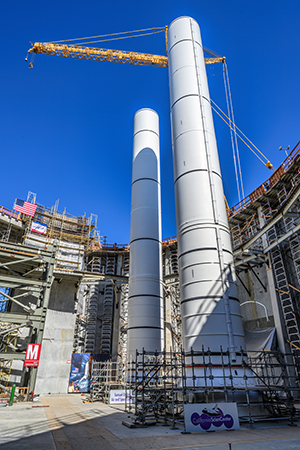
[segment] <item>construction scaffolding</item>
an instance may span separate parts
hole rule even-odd
[[[55,264],[56,269],[78,271],[83,270],[84,253],[95,237],[97,222],[97,216],[92,214],[88,217],[71,215],[64,209],[63,213],[58,211],[58,201],[56,204],[51,208],[46,207],[38,204],[35,213],[34,218],[25,218],[27,225],[27,231],[24,237],[24,243],[33,247],[42,248],[47,243],[51,243],[56,239],[58,248]],[[44,226],[43,234],[35,232],[35,227],[32,226],[33,219]]]
[[[245,285],[245,274],[250,271],[260,284],[265,292],[269,292],[271,298],[273,288],[279,305],[279,311],[276,319],[276,305],[273,300],[272,308],[275,315],[277,332],[282,336],[281,341],[288,342],[294,348],[300,348],[300,240],[300,141],[286,159],[267,181],[260,186],[244,200],[229,210],[229,221],[234,253],[236,272],[243,292],[247,291],[248,301],[242,303],[254,303],[259,304],[260,298],[254,296],[252,287],[253,281]],[[268,282],[266,286],[261,278],[262,274],[267,274]],[[273,280],[267,273],[272,268]],[[283,343],[280,348],[283,352]],[[278,320],[282,321],[281,326]]]
[[[28,342],[41,344],[43,336],[46,314],[50,296],[50,292],[53,281],[53,275],[56,246],[54,245],[42,250],[37,250],[33,248],[5,242],[0,242],[0,283],[1,289],[0,336],[0,344],[1,378],[5,385],[10,384],[17,379],[11,379],[11,371],[14,363],[18,376],[18,381],[28,383],[33,391],[37,372],[37,368],[33,367],[27,372],[22,372],[26,348]]]
[[[81,307],[79,301],[76,321],[74,345],[74,352],[98,353],[109,354],[119,365],[120,371],[124,370],[127,359],[127,343],[129,279],[129,246],[109,245],[94,241],[89,247],[86,253],[84,274],[81,286]],[[175,350],[181,349],[181,322],[179,288],[177,250],[177,243],[175,238],[164,241],[163,258],[164,284],[165,338],[168,346]]]
[[[172,348],[175,352],[181,349],[182,341],[181,316],[180,305],[179,277],[178,268],[177,243],[176,237],[172,237],[163,241],[163,271],[164,293],[164,306],[165,338],[165,344],[166,348]]]
[[[44,332],[48,332],[48,327],[58,329],[66,337],[62,340],[48,340],[47,336],[43,342],[44,352],[52,350],[55,346],[59,356],[51,366],[54,373],[57,365],[59,374],[55,380],[49,375],[49,389],[60,389],[66,369],[60,356],[73,350],[83,350],[86,338],[86,324],[89,314],[85,317],[81,299],[84,294],[84,287],[80,286],[83,273],[85,253],[97,236],[97,216],[92,213],[89,217],[72,215],[64,211],[58,211],[58,202],[51,208],[36,203],[36,194],[29,192],[26,200],[36,206],[33,217],[2,208],[0,210],[0,235],[3,239],[0,243],[0,254],[9,242],[14,241],[18,244],[18,248],[14,247],[9,257],[15,258],[15,254],[26,255],[23,265],[18,255],[16,260],[0,260],[0,284],[2,292],[0,300],[0,359],[3,367],[2,376],[8,373],[7,368],[10,363],[11,369],[4,381],[8,379],[11,385],[14,381],[33,390],[35,386],[40,390],[45,386],[43,367],[39,372],[36,385],[37,368],[23,369],[23,363],[27,343],[40,343]],[[15,282],[6,285],[7,279],[16,276]],[[76,314],[74,340],[71,344],[74,328],[74,322],[72,316]],[[51,312],[47,311],[51,290]],[[48,281],[45,281],[51,268],[52,274]],[[49,261],[49,250],[53,260]],[[60,316],[56,319],[59,310]]]
[[[135,360],[128,365],[126,390],[128,391],[126,409],[131,416],[133,423],[144,426],[159,422],[173,427],[184,426],[184,405],[190,403],[204,403],[233,402],[237,404],[240,422],[246,422],[251,425],[256,421],[272,419],[288,419],[292,425],[298,416],[295,405],[299,404],[299,357],[294,353],[284,355],[279,352],[261,352],[257,354],[247,354],[242,351],[236,355],[241,357],[242,373],[238,375],[232,362],[229,350],[225,351],[220,348],[220,352],[222,364],[216,369],[212,361],[215,355],[212,351],[192,352],[186,353],[182,350],[177,353],[137,352]]]
[[[21,214],[13,211],[7,208],[0,206],[0,240],[7,242],[17,243],[21,243],[25,230],[25,226],[21,219]]]
[[[119,331],[118,354],[118,360],[120,361],[120,365],[124,367],[124,364],[127,360],[127,340],[128,318],[128,304],[129,288],[128,284],[123,284],[121,287],[120,307],[119,322]],[[124,276],[129,277],[129,255],[123,259],[124,261],[123,272]]]
[[[93,352],[114,355],[115,360],[117,360],[117,355],[126,355],[127,335],[127,323],[126,319],[127,315],[126,311],[128,299],[128,291],[129,255],[128,248],[123,246],[101,246],[92,244],[86,253],[86,257],[83,284],[85,289],[83,298],[84,308],[85,334],[84,352]]]
[[[29,191],[27,201],[32,202],[37,205],[34,216],[33,217],[4,208],[0,206],[0,240],[13,243],[20,243],[37,248],[44,248],[51,244],[56,240],[58,249],[56,257],[55,266],[57,269],[73,271],[79,271],[83,269],[84,253],[97,237],[97,216],[91,213],[89,217],[72,215],[66,212],[65,208],[63,212],[58,212],[58,200],[54,206],[50,208],[36,203],[36,194]]]
[[[126,386],[125,381],[125,370],[120,370],[120,366],[117,362],[108,361],[104,362],[93,362],[91,381],[90,393],[87,397],[87,400],[92,402],[99,401],[109,404],[111,391],[116,390],[124,390]]]

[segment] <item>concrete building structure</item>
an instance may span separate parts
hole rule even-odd
[[[72,356],[72,352],[92,352],[109,354],[114,361],[125,362],[127,353],[129,247],[104,244],[96,240],[86,239],[81,265],[82,270],[77,270],[78,262],[71,259],[65,264],[74,264],[73,269],[64,269],[61,262],[51,252],[54,236],[46,243],[47,234],[41,247],[41,237],[33,238],[25,219],[14,215],[13,211],[3,208],[0,217],[0,231],[9,239],[0,241],[1,264],[0,269],[1,300],[0,306],[1,338],[1,385],[6,386],[15,381],[19,385],[28,385],[37,392],[66,392],[70,368],[68,362]],[[274,174],[245,199],[243,204],[239,204],[227,211],[228,215],[234,255],[241,312],[248,350],[277,347],[284,352],[300,348],[299,324],[300,298],[300,190],[299,186],[300,160],[300,142]],[[177,244],[177,239],[173,237],[163,241],[162,245],[164,337],[164,348],[176,351],[180,349],[182,340]],[[42,346],[41,362],[36,374],[29,379],[29,371],[23,371],[24,354],[27,343],[35,341],[40,330]],[[53,274],[47,285],[39,285],[46,257],[47,265],[54,261]],[[22,278],[22,285],[6,265],[15,261],[15,254],[20,256],[18,271]],[[43,310],[41,300],[48,296],[48,306]],[[29,245],[21,244],[27,237]],[[23,261],[26,253],[29,261]],[[18,297],[30,291],[30,295]],[[8,331],[14,325],[19,328]],[[11,235],[6,234],[9,226]],[[78,246],[78,254],[82,252]]]
[[[96,228],[92,218],[78,217],[58,212],[56,207],[50,209],[38,204],[33,218],[2,208],[0,219],[0,231],[3,237],[0,242],[1,262],[1,301],[0,308],[1,347],[2,356],[0,366],[3,386],[14,381],[19,385],[27,386],[31,391],[36,390],[40,392],[66,392],[70,370],[69,361],[73,352],[74,330],[76,317],[77,299],[84,260],[84,250],[93,238],[92,231]],[[26,348],[28,343],[42,344],[39,367],[23,368]],[[35,223],[43,223],[43,235],[35,231]]]
[[[285,352],[291,348],[298,349],[300,345],[299,336],[300,279],[299,275],[300,261],[300,243],[299,239],[300,219],[299,211],[300,205],[299,196],[300,192],[299,183],[299,155],[300,147],[299,142],[289,156],[279,167],[274,174],[239,204],[229,210],[229,218],[236,272],[239,280],[238,285],[245,330],[250,330],[267,327],[275,327],[278,344],[281,351]]]

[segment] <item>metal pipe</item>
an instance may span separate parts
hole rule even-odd
[[[267,310],[266,306],[260,302],[256,301],[247,301],[242,303],[241,302],[240,307],[248,303],[252,303],[257,304],[263,307],[265,311],[266,318],[268,322],[270,321]]]

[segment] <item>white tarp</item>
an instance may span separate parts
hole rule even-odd
[[[259,353],[262,351],[270,351],[276,349],[276,329],[273,327],[264,328],[249,331],[245,331],[245,340],[246,348],[247,352],[255,353]],[[251,355],[252,357],[255,355]]]

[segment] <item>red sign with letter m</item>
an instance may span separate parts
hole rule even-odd
[[[25,358],[24,367],[38,367],[39,363],[41,348],[41,344],[28,344],[27,347]]]

